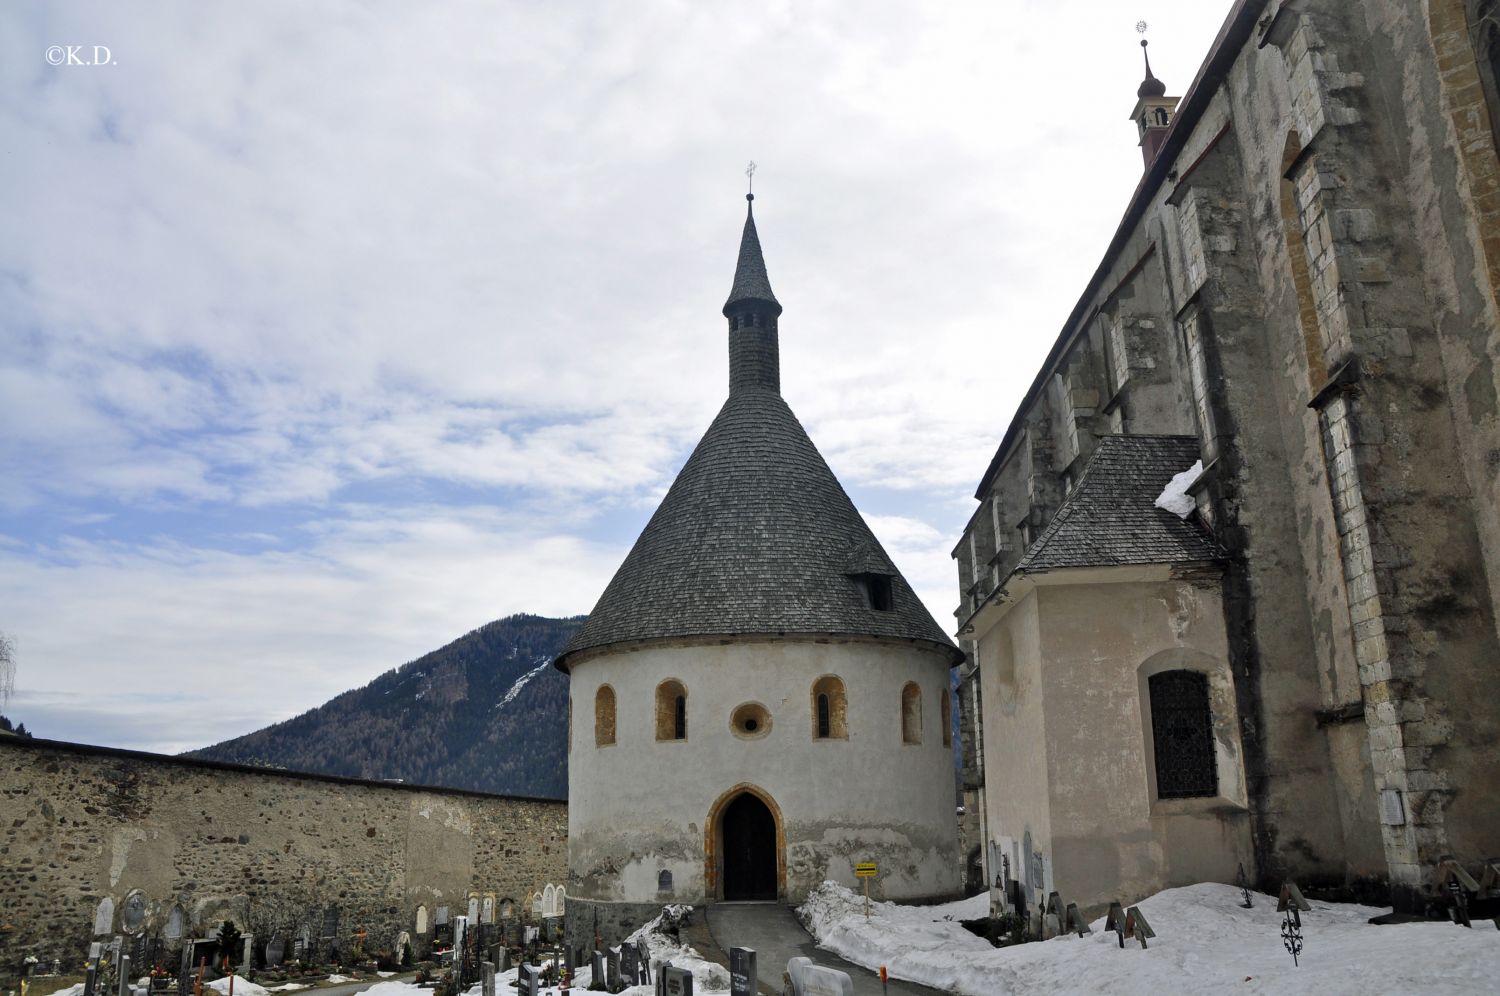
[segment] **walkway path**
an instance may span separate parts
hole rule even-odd
[[[892,979],[884,991],[876,972],[848,962],[827,951],[819,949],[789,907],[773,902],[745,903],[721,902],[702,906],[709,931],[716,945],[725,953],[732,947],[747,947],[756,951],[759,981],[762,991],[780,994],[786,964],[792,957],[807,956],[816,963],[846,972],[852,978],[855,996],[937,996],[941,991]]]

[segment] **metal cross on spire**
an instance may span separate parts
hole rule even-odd
[[[748,164],[745,170],[745,173],[748,179],[748,193],[753,194],[753,174],[758,168],[756,163],[752,160]]]

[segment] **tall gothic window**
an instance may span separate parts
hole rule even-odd
[[[901,694],[901,719],[903,744],[920,744],[922,723],[921,708],[921,690],[915,682],[909,682],[904,687]]]
[[[1488,108],[1492,131],[1498,150],[1500,150],[1500,0],[1470,0],[1469,5],[1470,36],[1472,41],[1485,98]]]
[[[686,692],[681,682],[673,679],[661,682],[656,691],[656,740],[661,741],[682,741],[687,739]]]
[[[825,675],[814,682],[812,689],[813,739],[847,739],[846,710],[846,695],[843,681],[835,675]]]
[[[946,747],[952,747],[952,707],[951,702],[953,695],[951,690],[945,688],[941,701],[940,716],[942,727],[942,744]]]
[[[1148,678],[1158,798],[1165,799],[1214,796],[1218,794],[1217,768],[1207,676],[1198,671],[1174,670],[1152,675]]]
[[[603,685],[596,691],[595,708],[595,728],[596,746],[600,747],[614,744],[616,735],[616,700],[614,691],[610,685]]]

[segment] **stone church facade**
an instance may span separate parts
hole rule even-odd
[[[1282,880],[1419,902],[1444,855],[1473,869],[1500,851],[1500,447],[1497,298],[1500,287],[1499,3],[1488,0],[1238,0],[1186,96],[1178,101],[1148,71],[1133,112],[1146,170],[1119,227],[979,481],[978,506],[958,545],[960,641],[969,656],[961,695],[971,832],[985,875],[1092,907],[1192,881]],[[1174,478],[1185,495],[1176,512],[1156,504]]]
[[[568,935],[572,944],[614,943],[671,903],[701,904],[737,900],[797,902],[826,879],[858,888],[855,864],[875,862],[872,897],[911,899],[951,898],[960,890],[949,674],[962,655],[925,608],[878,542],[780,394],[779,305],[768,280],[753,215],[745,223],[733,289],[723,311],[728,323],[730,386],[728,398],[578,633],[555,663],[570,676]]]

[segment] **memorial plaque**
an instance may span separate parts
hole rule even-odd
[[[332,939],[338,937],[339,912],[337,907],[330,906],[325,909],[322,921],[320,939]]]
[[[97,905],[94,923],[94,936],[108,934],[112,929],[114,914],[114,904],[112,898],[106,897]]]
[[[183,937],[186,927],[186,913],[180,905],[174,905],[168,917],[164,933],[166,940],[170,943],[178,941]]]
[[[752,949],[741,947],[733,947],[730,951],[731,996],[755,996],[757,989],[756,952]]]
[[[449,909],[446,905],[437,907],[435,913],[435,925],[447,925],[449,922]]]
[[[142,892],[133,892],[126,898],[122,915],[122,926],[128,932],[134,933],[140,930],[145,920],[147,908],[147,900]]]
[[[467,917],[470,923],[478,922],[479,918],[479,899],[475,896],[471,896],[468,901]]]
[[[428,908],[424,905],[419,905],[416,911],[415,927],[417,935],[426,935],[428,932]]]
[[[495,902],[494,898],[487,896],[482,900],[480,914],[480,922],[483,924],[489,924],[493,922],[494,918],[494,908]]]

